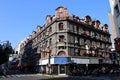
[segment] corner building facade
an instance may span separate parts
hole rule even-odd
[[[40,71],[44,71],[46,73],[59,74],[63,74],[65,75],[74,70],[72,69],[92,69],[96,67],[97,66],[104,64],[112,64],[109,53],[110,52],[111,44],[110,35],[107,28],[108,28],[107,24],[103,25],[100,29],[100,22],[99,20],[93,21],[90,16],[85,16],[85,18],[83,19],[81,19],[77,16],[70,14],[67,13],[67,9],[65,7],[61,6],[56,9],[56,12],[54,16],[48,15],[46,17],[46,22],[43,27],[37,26],[37,31],[34,31],[32,34],[31,38],[29,36],[29,41],[31,40],[32,42],[32,49],[35,49],[37,54],[38,52],[40,57],[38,65],[40,66]]]

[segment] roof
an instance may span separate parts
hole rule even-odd
[[[58,10],[59,8],[61,8],[68,9],[63,6],[60,6],[55,9]]]

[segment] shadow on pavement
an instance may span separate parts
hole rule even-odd
[[[38,79],[38,80],[83,80],[83,79],[81,79],[80,78],[78,79],[76,78],[74,79],[72,77],[59,77],[60,78]],[[84,80],[85,80],[85,79]]]
[[[40,80],[120,80],[120,76],[116,76],[107,75],[103,76],[76,76],[62,77],[53,77],[46,79],[37,79]]]

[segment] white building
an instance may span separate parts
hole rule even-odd
[[[115,38],[120,37],[120,0],[109,0],[110,4],[111,10],[108,15],[110,24],[111,32],[112,30],[112,36],[114,40]]]

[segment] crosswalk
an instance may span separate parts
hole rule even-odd
[[[17,74],[13,75],[1,76],[0,75],[0,80],[47,80],[45,79],[53,80],[57,80],[55,79],[60,80],[117,80],[114,78],[108,77],[100,76],[102,77],[92,76],[77,76],[71,77],[73,76],[69,77],[56,77],[58,78],[51,76],[53,77],[49,76],[42,75],[32,74]],[[120,79],[116,79],[119,80],[120,80]]]
[[[17,74],[15,75],[10,75],[4,76],[0,76],[0,78],[4,78],[17,77],[24,77],[28,76],[33,77],[38,75],[32,74]]]

